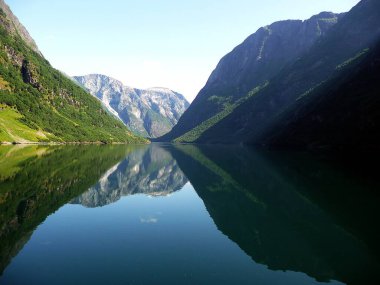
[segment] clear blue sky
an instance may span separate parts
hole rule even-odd
[[[227,53],[260,27],[279,20],[292,19],[305,19],[322,11],[346,12],[360,0],[144,0],[14,0],[5,0],[36,41],[40,49],[53,66],[70,75],[82,75],[90,73],[99,73],[111,76],[130,86],[143,88],[152,87],[167,87],[182,93],[191,101],[206,82],[208,77],[222,56]]]

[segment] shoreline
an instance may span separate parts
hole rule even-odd
[[[102,142],[0,142],[0,146],[19,145],[52,145],[50,146],[59,145],[133,145],[148,145],[152,142],[148,141],[147,143],[140,143],[142,142],[137,143],[119,142],[106,143]]]

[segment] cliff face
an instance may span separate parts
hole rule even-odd
[[[380,2],[373,0],[363,0],[353,8],[332,28],[306,52],[302,56],[286,66],[271,79],[268,85],[252,95],[248,94],[246,101],[234,108],[228,115],[206,131],[199,137],[198,142],[215,142],[234,143],[238,142],[260,144],[265,140],[262,135],[271,129],[273,125],[280,124],[283,119],[283,114],[291,111],[295,113],[299,111],[298,106],[301,100],[308,100],[309,95],[313,94],[328,82],[332,86],[340,84],[343,77],[347,78],[355,74],[357,65],[362,62],[366,65],[372,65],[371,60],[365,62],[366,55],[373,49],[380,38]],[[377,95],[364,86],[366,81],[363,77],[357,84],[360,89],[361,96],[340,96],[340,100],[335,102],[337,110],[342,106],[352,106],[352,113],[355,109],[355,116],[350,117],[350,122],[361,121],[371,110],[371,106],[368,102],[377,102]],[[340,137],[340,128],[335,124],[337,128],[330,129],[338,135],[330,143],[339,145],[344,136]],[[316,103],[325,96],[327,92],[321,92],[316,96],[312,96]],[[351,132],[345,139],[355,140],[360,133]],[[376,132],[369,131],[367,140],[373,140],[376,136]],[[288,128],[281,130],[291,136],[292,129]],[[371,119],[377,119],[370,124],[378,125],[379,121],[375,116]],[[347,122],[345,129],[349,130],[351,125]],[[359,105],[368,107],[359,109],[355,107]],[[354,104],[349,100],[357,100]],[[372,83],[377,81],[374,77]],[[331,113],[331,118],[336,114]],[[313,108],[313,102],[309,106]]]
[[[312,27],[316,29],[301,29],[304,35],[317,34],[315,41],[312,43],[311,37],[286,37],[288,29],[279,29],[295,23],[287,21],[276,23],[257,32],[254,37],[248,39],[254,51],[250,55],[240,46],[224,58],[211,76],[206,86],[182,117],[173,131],[160,139],[181,142],[216,143],[233,144],[240,143],[261,145],[294,147],[316,145],[322,146],[367,148],[366,146],[377,147],[380,120],[374,111],[377,103],[377,56],[373,53],[380,38],[380,2],[373,0],[363,0],[342,17],[326,18],[330,14],[322,13],[303,23],[305,27]],[[269,43],[276,33],[285,37],[278,45]],[[285,54],[289,60],[273,59]],[[235,70],[231,61],[241,68]],[[355,86],[356,91],[346,87],[350,85]],[[321,23],[325,23],[328,28],[322,29]],[[358,69],[363,70],[362,74],[358,74]],[[341,90],[335,89],[340,84]],[[254,41],[255,37],[262,39]],[[319,104],[318,111],[315,104]],[[369,55],[372,59],[366,60]],[[298,50],[298,55],[293,52]]]
[[[104,75],[94,74],[83,76],[75,76],[74,79],[94,96],[98,98],[106,106],[109,111],[121,120],[135,133],[144,136],[154,138],[166,134],[176,124],[181,116],[189,105],[184,96],[169,89],[165,88],[135,89],[131,87],[125,86],[119,81]]]
[[[344,14],[336,14],[327,12],[323,12],[305,21],[297,20],[291,20],[276,22],[268,26],[263,27],[249,37],[232,51],[221,59],[215,70],[211,74],[205,86],[182,117],[179,122],[165,138],[170,140],[179,137],[202,122],[216,114],[246,95],[252,89],[264,83],[269,80],[280,70],[286,65],[300,56],[310,48],[317,40],[325,35],[329,29],[337,23],[342,18]]]

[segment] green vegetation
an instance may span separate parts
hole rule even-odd
[[[14,176],[17,172],[21,170],[21,163],[32,157],[39,157],[48,152],[46,146],[33,145],[31,146],[21,145],[15,146],[0,146],[0,182],[10,178]]]
[[[219,122],[230,114],[239,106],[245,102],[250,98],[256,95],[263,89],[268,86],[269,82],[267,81],[262,86],[258,86],[253,89],[244,97],[238,100],[232,104],[224,104],[224,109],[218,113],[207,120],[203,122],[188,132],[173,141],[179,143],[182,142],[194,142],[206,131],[217,124]]]
[[[0,142],[21,142],[19,143],[28,142],[39,142],[53,140],[57,140],[57,138],[50,134],[41,130],[32,129],[25,124],[21,121],[23,117],[17,110],[7,107],[1,107],[3,108],[0,112]]]
[[[323,81],[319,83],[308,90],[299,96],[296,100],[296,101],[300,100],[313,93],[314,90],[321,86],[326,82],[324,81]]]
[[[0,195],[0,274],[7,265],[12,257],[18,252],[29,238],[34,229],[52,213],[94,185],[105,172],[116,164],[137,146],[126,146],[114,145],[108,146],[100,145],[78,146],[0,146],[0,172],[1,176]]]
[[[167,131],[171,130],[172,126],[172,125],[169,120],[169,119],[161,115],[161,114],[149,109],[147,112],[146,117],[147,118],[144,124],[145,124],[145,129],[150,130],[149,134],[146,130],[148,137],[155,137],[163,130]]]
[[[364,49],[355,55],[354,57],[350,58],[337,66],[336,69],[339,70],[353,63],[364,55],[369,51],[369,48],[365,48],[367,49]]]
[[[5,114],[0,115],[3,120],[11,120],[7,125],[8,129],[0,124],[0,141],[17,142],[36,141],[71,142],[95,142],[112,143],[116,142],[137,143],[146,143],[144,139],[136,137],[120,122],[107,113],[99,101],[94,98],[60,72],[51,67],[48,61],[30,48],[17,33],[12,33],[7,26],[11,25],[9,20],[4,13],[0,13],[0,22],[8,24],[0,25],[0,104],[7,105]],[[14,108],[12,112],[8,107]],[[12,128],[17,125],[17,129]]]

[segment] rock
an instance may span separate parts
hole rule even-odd
[[[73,77],[76,81],[101,101],[112,114],[124,122],[134,133],[148,137],[154,138],[162,135],[168,132],[177,122],[189,105],[183,95],[166,88],[137,89],[123,85],[120,81],[104,75],[94,74],[89,75]]]

